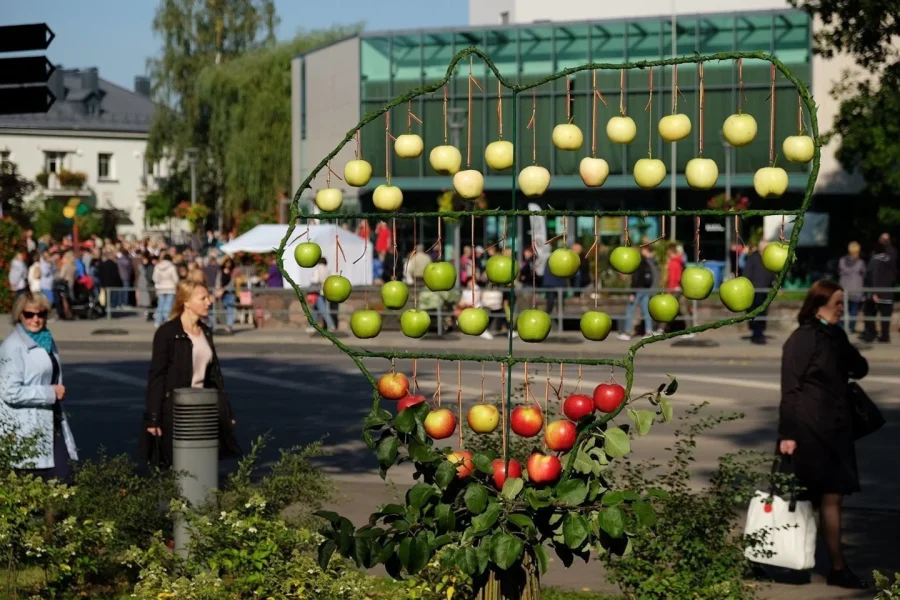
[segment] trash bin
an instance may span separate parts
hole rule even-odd
[[[719,287],[723,280],[725,265],[725,261],[719,261],[707,260],[702,263],[702,266],[709,269],[714,274],[714,290],[718,290]]]

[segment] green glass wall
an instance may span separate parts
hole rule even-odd
[[[657,59],[671,56],[672,32],[669,19],[582,23],[364,36],[361,43],[361,114],[376,109],[399,94],[442,77],[453,54],[473,44],[485,50],[505,76],[522,83],[589,61],[617,63],[628,60]],[[676,35],[677,54],[764,50],[775,54],[803,81],[810,84],[810,20],[801,12],[782,11],[744,16],[736,14],[678,19]],[[672,68],[654,69],[653,112],[645,110],[649,99],[648,72],[631,70],[626,77],[625,106],[638,125],[638,139],[628,147],[614,146],[605,135],[605,122],[619,112],[619,72],[597,71],[597,85],[610,107],[598,106],[597,155],[608,160],[612,174],[629,173],[635,161],[648,155],[648,143],[654,155],[670,163],[671,145],[660,140],[655,128],[660,118],[672,111]],[[591,151],[591,72],[582,72],[570,79],[573,117],[587,137],[582,152],[558,152],[550,142],[552,127],[566,119],[565,79],[559,80],[536,89],[537,163],[548,167],[555,176],[577,175],[578,162]],[[471,68],[484,90],[475,89],[472,104],[471,151],[467,150],[468,64],[459,64],[447,90],[452,121],[463,124],[460,129],[448,128],[448,143],[457,142],[465,160],[470,153],[472,167],[496,176],[483,162],[483,148],[499,136],[497,108],[498,81],[477,58]],[[770,94],[769,64],[763,61],[743,61],[744,111],[757,117],[759,136],[749,147],[735,150],[735,174],[751,174],[768,162]],[[715,159],[723,172],[725,157],[719,131],[726,117],[736,111],[738,103],[738,69],[732,60],[705,64],[705,115],[704,156]],[[412,123],[411,131],[422,134],[427,149],[421,160],[393,160],[393,177],[436,177],[426,161],[429,148],[444,143],[445,133],[442,112],[443,92],[413,100],[411,109],[425,124]],[[678,143],[677,156],[679,173],[699,151],[698,120],[698,71],[696,65],[678,67],[679,111],[690,115],[693,125],[692,136]],[[784,137],[797,133],[797,96],[792,84],[779,74],[776,86],[776,153]],[[385,165],[384,120],[369,124],[362,133],[363,154],[373,165],[376,176],[383,176]],[[524,93],[519,96],[518,151],[520,164],[531,163],[532,132],[526,128],[532,111],[532,94]],[[512,137],[512,94],[504,90],[503,129],[505,139]],[[406,108],[396,107],[391,116],[391,132],[396,135],[407,132]],[[796,173],[807,167],[779,161],[780,166]]]

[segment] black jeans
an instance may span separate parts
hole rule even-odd
[[[887,341],[890,337],[891,316],[893,311],[893,303],[878,303],[869,301],[866,305],[865,316],[870,319],[865,321],[864,335],[866,338],[873,339],[877,338],[876,329],[876,321],[874,317],[880,316],[881,332],[880,339]]]
[[[751,319],[750,326],[752,339],[764,339],[767,321],[763,318],[767,316],[767,309],[758,315],[758,317],[764,317]],[[753,303],[750,310],[752,311],[764,303],[767,293],[763,292],[755,292]]]

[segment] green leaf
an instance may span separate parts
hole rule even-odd
[[[622,494],[625,501],[636,501],[641,500],[641,496],[636,492],[632,490],[622,490]]]
[[[504,483],[501,493],[502,496],[510,500],[514,500],[522,490],[524,487],[524,479],[517,477],[513,477],[507,479]]]
[[[349,556],[352,550],[355,530],[354,526],[350,520],[342,517],[340,521],[339,540],[339,550],[343,556]]]
[[[673,418],[673,408],[670,400],[666,398],[660,398],[660,402],[659,405],[664,422],[667,423],[671,422]]]
[[[524,549],[524,543],[513,535],[502,533],[497,535],[493,538],[491,555],[494,563],[501,569],[508,569],[518,561],[522,556]]]
[[[334,541],[330,540],[326,540],[318,547],[318,564],[322,570],[326,570],[330,561],[330,560],[336,549]]]
[[[490,538],[484,538],[481,544],[476,548],[477,568],[477,572],[480,574],[484,573],[488,566],[490,559]]]
[[[610,507],[601,511],[598,516],[598,523],[600,528],[612,538],[618,538],[622,536],[624,532],[625,522],[625,516],[622,510],[617,507]]]
[[[416,543],[415,539],[412,537],[407,537],[402,540],[399,545],[397,551],[401,564],[404,568],[408,568],[410,557]]]
[[[386,431],[384,436],[378,443],[376,451],[376,456],[380,464],[384,467],[388,467],[394,464],[398,454],[399,444],[399,438]]]
[[[635,424],[636,429],[639,435],[643,436],[649,433],[653,424],[656,415],[653,411],[645,410],[634,410],[630,409],[628,412],[629,416]]]
[[[477,469],[482,472],[489,475],[493,475],[492,458],[481,452],[473,454],[472,461]]]
[[[529,535],[536,535],[537,529],[535,524],[531,517],[521,514],[515,513],[517,514],[510,514],[506,517],[508,521],[518,527],[524,532]]]
[[[407,450],[412,460],[419,463],[430,463],[442,458],[440,454],[432,448],[426,445],[425,441],[418,441],[415,439],[411,439],[407,447]]]
[[[434,488],[428,484],[418,483],[408,491],[406,496],[408,505],[413,508],[418,509],[424,506],[435,493]]]
[[[563,535],[566,546],[571,549],[576,549],[582,546],[590,533],[590,528],[587,519],[579,513],[570,512],[563,518]]]
[[[414,409],[416,407],[410,407],[403,410],[394,418],[394,424],[398,431],[409,434],[415,430],[416,426],[416,417]]]
[[[373,409],[366,417],[364,421],[364,428],[369,429],[376,428],[391,421],[392,415],[388,410],[378,408],[380,409]]]
[[[429,541],[424,532],[416,536],[415,543],[410,546],[409,562],[407,569],[410,574],[414,574],[426,567],[431,557],[431,550]]]
[[[452,542],[453,538],[449,535],[445,534],[436,537],[430,544],[432,552]]]
[[[380,512],[386,515],[404,515],[406,512],[406,508],[402,504],[388,504],[381,507]]]
[[[590,455],[583,449],[578,449],[574,460],[573,469],[577,472],[583,474],[588,474],[593,472],[594,464],[595,464]],[[567,461],[563,461],[564,465]]]
[[[534,546],[535,555],[537,558],[539,565],[541,574],[544,575],[546,574],[549,568],[549,557],[546,550],[542,544],[538,544]]]
[[[456,557],[456,564],[463,572],[470,576],[474,576],[478,569],[478,560],[475,549],[470,546],[458,549]]]
[[[588,492],[588,488],[585,482],[579,479],[570,479],[560,484],[556,489],[556,495],[559,500],[569,505],[574,506],[582,504],[586,499]]]
[[[669,492],[663,489],[659,488],[651,488],[646,492],[649,496],[658,498],[663,499],[669,499],[671,496]]]
[[[526,501],[532,509],[537,510],[552,505],[552,499],[548,496],[542,495],[534,488],[530,487],[525,490],[525,499]]]
[[[367,568],[372,562],[372,539],[361,537],[356,537],[354,540],[354,545],[353,558],[358,567],[363,568]]]
[[[627,434],[621,429],[617,427],[613,427],[606,430],[604,434],[604,443],[603,447],[605,452],[612,458],[622,458],[630,452],[630,442]]]
[[[473,514],[478,515],[484,512],[488,502],[488,494],[486,489],[479,483],[473,481],[467,488],[464,494],[464,502],[469,511]]]
[[[456,520],[454,511],[451,505],[442,503],[437,505],[435,509],[435,517],[441,531],[447,532],[454,531]]]
[[[664,392],[665,396],[670,396],[677,392],[678,388],[678,383],[677,379],[673,376],[669,375],[670,379],[670,383],[666,387]]]
[[[657,523],[657,516],[653,507],[648,503],[641,501],[637,501],[632,504],[632,508],[640,524],[645,527],[651,527]]]
[[[489,530],[497,522],[500,512],[499,506],[495,503],[489,503],[485,512],[473,518],[471,522],[473,530],[477,533],[483,532]]]
[[[341,517],[335,512],[331,511],[319,510],[314,513],[314,515],[323,518],[336,525],[340,523]]]
[[[602,485],[600,479],[592,479],[589,484],[588,501],[594,502],[600,493],[601,492],[606,490],[605,486]]]
[[[377,527],[371,527],[368,526],[361,528],[357,531],[356,536],[359,538],[376,538],[384,535],[385,531],[383,528]]]
[[[616,506],[622,503],[625,499],[623,493],[619,491],[608,491],[604,493],[601,501],[604,506],[610,506],[608,507]]]
[[[442,489],[447,488],[456,476],[456,465],[444,459],[439,465],[435,473],[435,483]]]

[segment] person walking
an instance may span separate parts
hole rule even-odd
[[[138,450],[139,458],[167,467],[172,466],[173,392],[182,388],[213,389],[219,391],[219,451],[220,459],[241,456],[241,449],[234,434],[235,421],[233,411],[225,393],[225,387],[220,364],[213,342],[212,332],[205,323],[212,301],[206,286],[190,281],[181,281],[177,287],[171,319],[157,330],[154,339],[146,395],[146,407]]]
[[[839,283],[845,291],[845,301],[849,318],[847,324],[847,333],[854,333],[856,328],[856,319],[865,299],[865,295],[862,289],[865,284],[867,269],[865,261],[860,258],[861,246],[855,241],[848,243],[848,254],[842,257],[838,262]]]
[[[101,260],[97,270],[100,285],[103,290],[103,298],[107,312],[119,308],[117,304],[121,292],[117,289],[122,287],[123,285],[116,262],[114,260],[114,255],[112,251],[103,251]]]
[[[53,284],[56,277],[57,265],[52,255],[48,249],[42,252],[40,263],[41,269],[40,288],[41,292],[47,299],[52,307],[54,303]]]
[[[644,337],[651,337],[653,333],[653,321],[649,313],[649,301],[651,294],[650,290],[659,287],[659,273],[651,246],[640,247],[641,261],[637,269],[632,275],[630,287],[638,290],[629,297],[629,302],[626,308],[626,316],[623,329],[617,334],[617,338],[623,341],[630,341],[632,337],[635,311],[639,305],[644,325]]]
[[[784,343],[781,371],[781,399],[779,411],[778,452],[784,457],[781,462],[782,471],[793,472],[804,490],[802,499],[810,500],[820,510],[820,530],[825,540],[831,560],[827,584],[854,589],[864,589],[868,587],[848,567],[841,544],[842,508],[844,496],[860,491],[848,390],[848,379],[860,379],[868,373],[868,363],[853,346],[839,324],[843,314],[844,292],[839,284],[828,280],[820,280],[811,285],[798,316],[799,326]]]
[[[9,267],[8,280],[11,289],[17,297],[28,291],[29,287],[28,280],[28,267],[26,263],[26,251],[22,249],[18,249],[15,253]]]
[[[232,258],[228,257],[222,264],[221,268],[218,273],[215,283],[215,293],[217,298],[221,299],[225,313],[226,325],[225,331],[230,336],[233,332],[233,327],[235,320],[236,288],[236,279],[235,264]]]
[[[61,404],[66,396],[59,353],[47,325],[51,302],[42,294],[28,291],[16,297],[12,313],[13,330],[0,346],[0,424],[4,427],[12,427],[12,431],[3,431],[3,435],[14,435],[21,440],[35,440],[35,456],[26,458],[13,466],[47,480],[56,479],[65,483],[71,482],[72,474],[70,460],[77,460],[77,447]]]
[[[314,292],[310,292],[307,297],[308,301],[312,298],[313,310],[313,317],[315,321],[320,317],[324,319],[326,331],[334,331],[336,326],[329,309],[328,302],[321,289],[324,282],[330,274],[326,259],[321,257],[317,265],[313,268],[310,279],[310,288],[317,290]],[[309,333],[315,333],[315,328],[310,326],[305,329]],[[310,297],[315,294],[315,299]]]
[[[743,274],[753,285],[755,292],[751,311],[763,304],[774,281],[777,274],[772,272],[765,268],[762,259],[763,252],[767,245],[767,241],[761,239],[756,250],[747,256]],[[758,344],[767,344],[765,332],[767,327],[767,309],[750,321],[751,343]]]
[[[878,288],[882,290],[870,293],[870,302],[863,334],[860,339],[867,342],[877,341],[883,343],[890,343],[890,327],[893,308],[893,294],[891,290],[897,282],[897,252],[890,242],[889,234],[882,234],[874,248],[868,264],[868,285],[873,288]],[[876,329],[876,321],[880,315],[880,336]]]
[[[131,288],[133,283],[133,278],[134,272],[131,258],[121,245],[117,252],[115,261],[123,288]],[[112,305],[116,308],[124,308],[130,305],[130,297],[132,293],[131,289],[126,289],[116,294],[118,300]]]
[[[153,269],[153,283],[157,296],[157,307],[154,322],[157,328],[163,325],[170,317],[174,303],[176,290],[178,286],[179,278],[176,268],[168,254],[163,254],[161,258]]]

